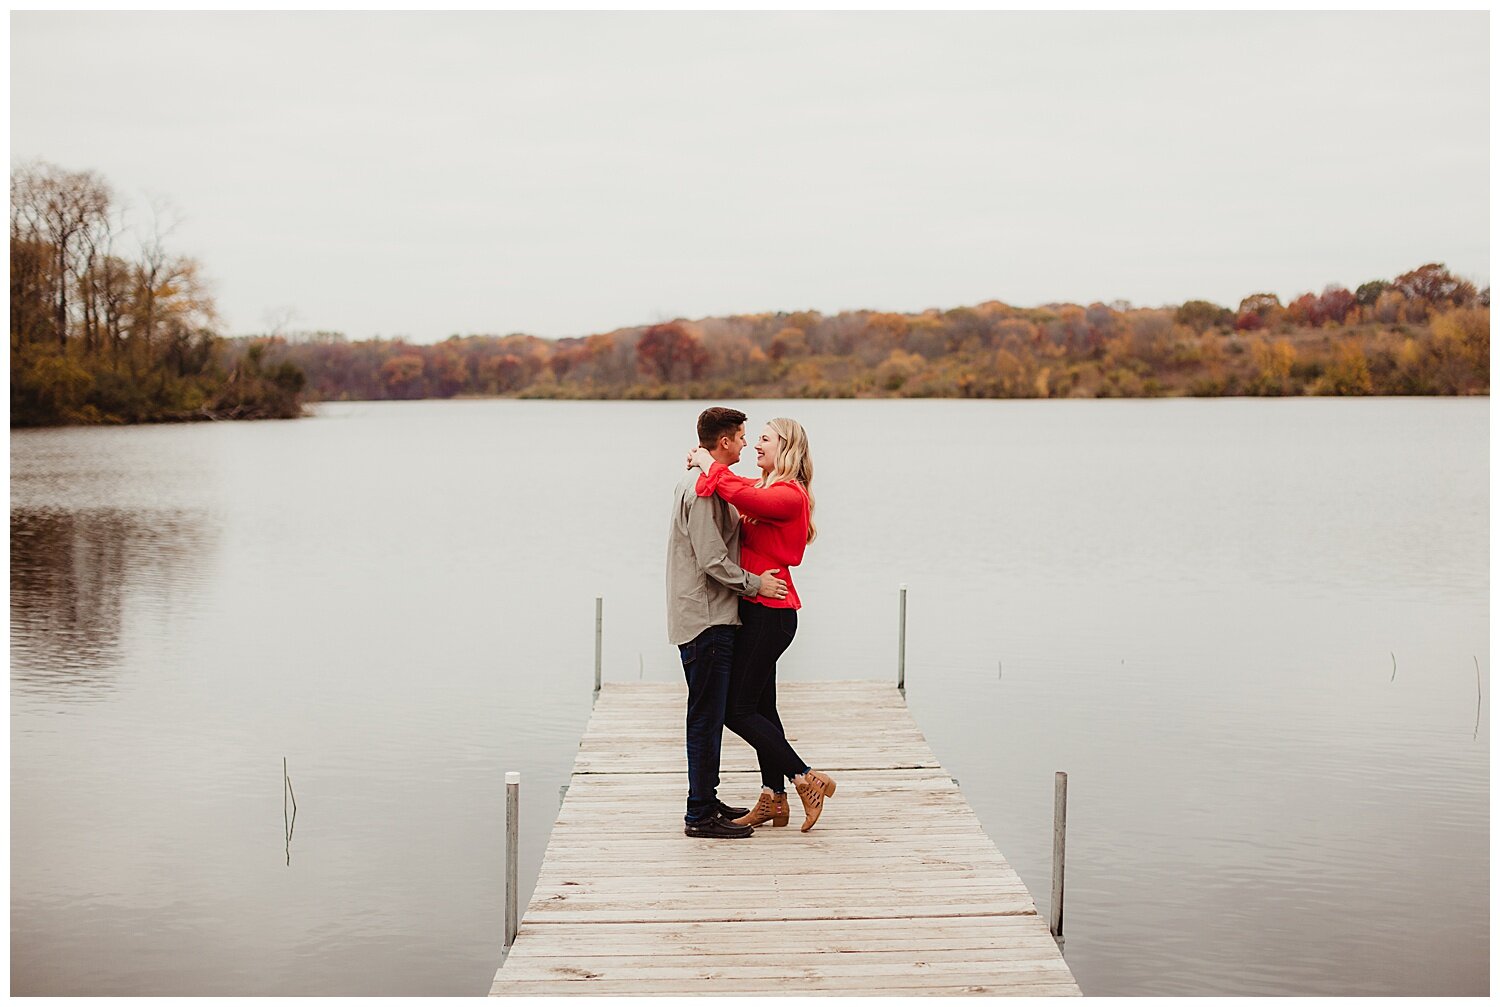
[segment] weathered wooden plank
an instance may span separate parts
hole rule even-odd
[[[949,920],[929,920],[916,927],[902,920],[821,921],[779,921],[817,925],[817,931],[798,943],[799,955],[855,955],[895,953],[917,959],[932,954],[972,957],[975,950],[1034,950],[1054,947],[1051,936],[1037,934],[1033,925],[1025,933],[1003,934],[981,932],[968,917]],[[742,936],[753,921],[733,921],[742,933],[723,935],[723,939],[707,940],[700,931],[715,924],[683,924],[678,932],[664,931],[660,937],[648,938],[639,932],[650,926],[660,928],[661,924],[621,924],[601,926],[596,923],[549,925],[549,940],[530,941],[528,949],[515,953],[515,960],[531,957],[565,957],[572,961],[582,954],[604,957],[629,956],[655,960],[660,957],[707,956],[726,961],[740,959],[763,961],[767,955],[783,955],[787,943],[783,937],[769,934]],[[993,917],[993,919],[1022,921],[1020,917]]]
[[[743,971],[748,979],[764,973],[768,962],[764,953],[745,953],[736,948],[707,957],[701,954],[684,954],[668,951],[632,958],[619,955],[575,954],[562,963],[555,958],[513,958],[506,967],[518,970],[510,978],[520,978],[522,970],[529,975],[578,968],[606,978],[631,974],[679,974],[683,971],[715,971],[727,976]],[[969,971],[976,969],[973,949],[946,949],[808,952],[793,961],[776,963],[778,971],[799,975],[886,974],[904,969],[932,967],[936,970]],[[1050,940],[986,949],[983,962],[1041,962],[1044,970],[1054,970],[1056,955]]]
[[[932,905],[913,907],[876,904],[844,907],[819,906],[815,907],[737,907],[714,914],[706,913],[702,909],[652,908],[644,910],[633,908],[605,909],[586,905],[575,909],[563,907],[541,911],[547,904],[533,904],[525,911],[539,927],[552,919],[570,922],[596,921],[601,922],[640,922],[644,920],[682,922],[795,919],[908,919],[918,916],[957,918],[997,914],[1037,916],[1036,909],[1029,899],[1008,904],[982,905]],[[796,950],[788,947],[788,954]]]
[[[832,870],[817,877],[818,891],[867,890],[874,879],[879,878],[880,890],[892,892],[926,892],[946,888],[985,888],[997,886],[1013,890],[1024,890],[1019,878],[999,876],[994,873],[970,870],[962,871],[836,873]],[[551,870],[538,877],[537,888],[576,889],[583,892],[602,891],[661,891],[663,879],[671,876],[663,872],[641,875],[602,876],[589,872],[585,864],[580,870],[570,874]],[[701,892],[728,897],[744,897],[740,893],[768,893],[776,890],[779,882],[776,876],[695,873],[690,879],[676,879],[675,889],[682,892]],[[790,884],[804,884],[803,879],[792,878]]]
[[[1070,976],[1060,976],[1050,982],[1043,976],[1025,974],[1007,977],[980,975],[837,977],[827,979],[774,980],[766,978],[733,982],[685,979],[646,984],[637,979],[560,981],[553,979],[507,982],[497,978],[490,995],[498,996],[572,995],[585,996],[709,996],[896,995],[1080,996],[1080,991]]]
[[[1077,995],[1079,991],[1024,884],[986,836],[958,788],[932,754],[895,689],[886,683],[779,683],[783,720],[798,751],[841,782],[814,831],[800,833],[801,804],[792,793],[790,828],[763,828],[747,841],[708,841],[683,837],[680,824],[687,789],[683,749],[684,686],[660,683],[605,683],[575,762],[574,773],[513,950],[492,986],[495,995]],[[760,782],[753,752],[740,739],[726,733],[719,795],[738,804],[754,802]]]
[[[838,955],[821,956],[818,961],[794,959],[777,964],[776,980],[794,986],[797,980],[827,981],[837,977],[861,981],[873,977],[960,977],[967,983],[982,978],[998,982],[1021,975],[1030,983],[1045,977],[1061,978],[1068,971],[1054,952],[1050,957],[1030,951],[1021,956],[1000,957],[994,952],[983,961],[970,959],[945,960],[932,956],[901,960],[862,960],[860,956]],[[623,961],[617,958],[537,962],[518,960],[507,964],[516,970],[515,981],[558,979],[634,980],[655,982],[688,979],[750,980],[763,981],[767,972],[766,963],[728,964],[715,960],[678,964],[657,963],[650,960]]]
[[[725,864],[706,861],[664,861],[645,866],[634,860],[572,860],[565,863],[555,860],[547,863],[537,884],[568,881],[583,878],[642,878],[658,886],[662,880],[682,882],[684,870],[691,870],[693,878],[749,878],[764,879],[773,875],[783,864],[748,858]],[[851,862],[847,867],[861,867],[864,875],[884,868],[892,872],[923,871],[936,878],[960,871],[986,870],[998,874],[1009,869],[1001,858],[968,857],[964,858],[923,857],[919,860],[914,858],[863,862],[857,865]],[[845,865],[831,864],[830,871],[846,870]]]
[[[785,840],[772,847],[772,841],[753,837],[732,841],[743,850],[734,856],[762,856],[787,860],[814,851],[813,856],[867,855],[899,857],[934,853],[983,852],[985,839],[982,835],[935,835],[925,842],[921,836],[912,834],[875,837],[855,833],[835,832],[829,829],[821,843]],[[609,857],[662,855],[673,852],[681,854],[683,859],[715,859],[726,854],[688,852],[694,848],[643,838],[639,840],[621,840],[611,844],[607,852]],[[559,852],[573,851],[586,856],[591,848],[587,836],[575,833],[557,838],[555,845]],[[706,845],[719,846],[725,841],[699,840],[696,845],[700,850]]]

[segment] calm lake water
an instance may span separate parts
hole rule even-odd
[[[814,447],[820,536],[797,575],[805,607],[783,677],[895,679],[898,584],[909,584],[908,699],[918,724],[1044,912],[1049,892],[1053,771],[1070,773],[1066,957],[1086,994],[1487,994],[1489,989],[1488,400],[959,401],[747,402],[752,431],[776,414],[801,419]],[[591,700],[595,595],[605,596],[605,678],[681,681],[665,632],[663,558],[670,497],[702,403],[459,402],[328,404],[303,421],[13,432],[11,443],[11,969],[14,994],[483,994],[500,960],[505,770],[522,772],[522,905],[528,897]],[[290,843],[284,816],[283,758],[298,802]]]

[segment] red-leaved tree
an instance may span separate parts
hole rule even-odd
[[[650,326],[642,336],[636,347],[638,362],[642,372],[665,383],[701,377],[710,362],[709,354],[697,336],[679,321]]]

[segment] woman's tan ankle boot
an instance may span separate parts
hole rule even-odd
[[[775,827],[787,826],[789,819],[789,808],[785,793],[770,795],[763,791],[754,807],[744,816],[734,820],[734,824],[747,825],[753,827],[759,826],[769,821]]]
[[[797,790],[802,801],[806,817],[801,829],[802,833],[810,830],[816,822],[821,813],[825,799],[833,795],[837,785],[832,778],[820,772],[810,769],[804,775],[804,782],[796,785]]]

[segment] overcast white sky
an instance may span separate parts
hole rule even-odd
[[[1390,276],[1430,260],[1488,284],[1488,14],[737,14],[150,14],[12,13],[12,163],[31,158],[100,172],[146,221],[152,196],[167,197],[183,219],[170,244],[205,263],[229,334],[264,331],[277,312],[294,310],[293,327],[434,341],[455,333],[578,335],[667,318],[806,308],[913,311],[1000,299],[1017,305],[1121,299],[1152,306],[1201,296],[1231,305],[1250,292],[1296,293]]]

